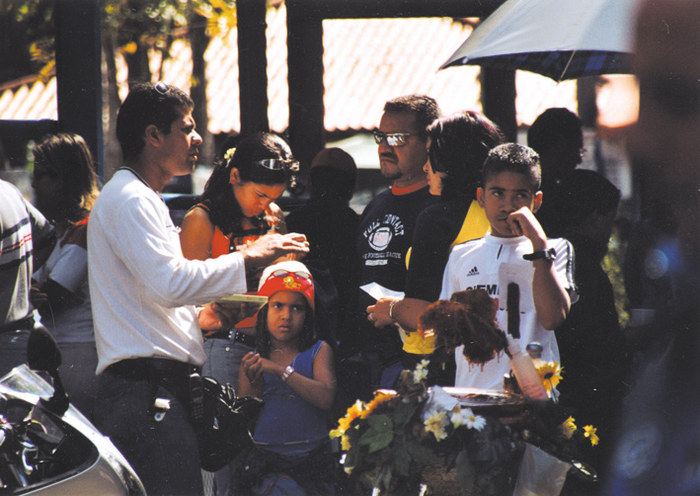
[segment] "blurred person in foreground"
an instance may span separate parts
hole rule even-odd
[[[700,3],[694,0],[648,0],[642,4],[637,21],[634,66],[640,85],[640,105],[639,120],[630,139],[630,152],[643,180],[649,185],[648,194],[663,196],[671,203],[675,218],[680,251],[670,262],[669,272],[674,284],[673,305],[664,310],[658,310],[651,325],[653,338],[643,361],[643,367],[625,404],[620,434],[611,466],[610,482],[606,487],[606,495],[687,495],[700,493],[700,397],[697,393],[697,385],[700,381],[700,320],[698,298],[700,291],[700,161],[700,11]]]
[[[192,173],[202,140],[196,131],[191,97],[179,89],[160,82],[136,84],[119,109],[116,129],[122,152],[124,164],[104,187],[92,211],[88,228],[88,267],[98,358],[98,403],[96,409],[96,426],[114,442],[136,471],[150,495],[202,494],[202,481],[195,430],[190,420],[189,375],[199,371],[206,358],[195,307],[246,289],[246,275],[284,254],[306,252],[308,248],[304,236],[273,234],[264,236],[240,251],[207,260],[188,260],[183,256],[178,232],[159,193],[173,176]]]

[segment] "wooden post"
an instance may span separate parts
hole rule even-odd
[[[515,142],[517,139],[517,125],[515,99],[516,95],[515,80],[515,70],[506,70],[486,68],[482,68],[481,73],[481,98],[484,114],[500,126],[508,141]]]
[[[78,133],[84,138],[93,153],[99,177],[104,178],[102,109],[101,48],[101,10],[99,0],[56,0],[55,7],[56,31],[56,67],[58,119],[60,130]]]
[[[269,131],[267,86],[266,29],[266,0],[237,0],[238,32],[239,80],[241,128],[241,134],[250,134],[262,131]]]
[[[314,10],[304,7],[302,0],[287,0],[288,57],[289,115],[289,139],[294,153],[301,163],[302,171],[301,176],[302,182],[306,183],[310,163],[314,156],[325,144],[323,90],[323,40],[322,19]]]

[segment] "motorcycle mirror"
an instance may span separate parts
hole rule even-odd
[[[34,370],[45,371],[52,377],[54,385],[54,395],[48,400],[42,399],[41,402],[51,411],[60,416],[68,409],[69,401],[58,372],[58,369],[62,362],[61,354],[55,339],[45,327],[40,326],[32,329],[29,337],[27,349],[27,361],[30,368]]]
[[[40,326],[32,329],[29,337],[27,349],[27,359],[29,367],[34,370],[39,370],[48,372],[52,374],[57,371],[62,362],[61,354],[57,344],[54,338],[46,328]]]

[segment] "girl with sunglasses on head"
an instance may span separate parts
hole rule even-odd
[[[243,138],[235,149],[231,149],[215,168],[205,186],[199,203],[192,207],[184,217],[180,237],[183,255],[187,258],[202,260],[233,252],[269,232],[286,233],[286,227],[282,210],[275,202],[287,188],[295,185],[298,166],[286,141],[275,134],[262,132]],[[199,322],[205,335],[204,345],[207,357],[203,372],[223,382],[236,383],[242,357],[254,348],[254,321],[239,322],[250,313],[246,304],[218,302],[201,308]],[[215,477],[215,494],[227,494],[231,478],[229,466],[218,471]],[[248,273],[248,291],[256,291],[258,273]]]
[[[269,298],[267,304],[257,313],[256,350],[247,354],[243,359],[239,375],[239,396],[251,395],[262,398],[265,403],[256,423],[253,436],[254,445],[250,452],[243,455],[237,461],[241,468],[238,478],[243,494],[262,494],[273,488],[288,490],[284,494],[330,495],[334,493],[333,476],[333,460],[329,448],[327,413],[333,404],[336,386],[333,353],[329,344],[316,338],[313,325],[314,299],[313,281],[307,268],[301,262],[288,261],[268,266],[262,274],[258,294]],[[255,473],[248,467],[258,467]],[[279,494],[273,491],[263,494]]]

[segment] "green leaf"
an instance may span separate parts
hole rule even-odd
[[[412,402],[406,402],[400,401],[397,405],[394,412],[393,417],[394,421],[397,426],[402,426],[408,423],[411,419],[417,410],[420,405],[416,403]]]
[[[392,441],[394,437],[393,428],[393,424],[390,418],[386,415],[373,415],[368,417],[369,428],[363,434],[359,440],[359,445],[367,445],[369,448],[369,454],[374,453],[388,446]]]

